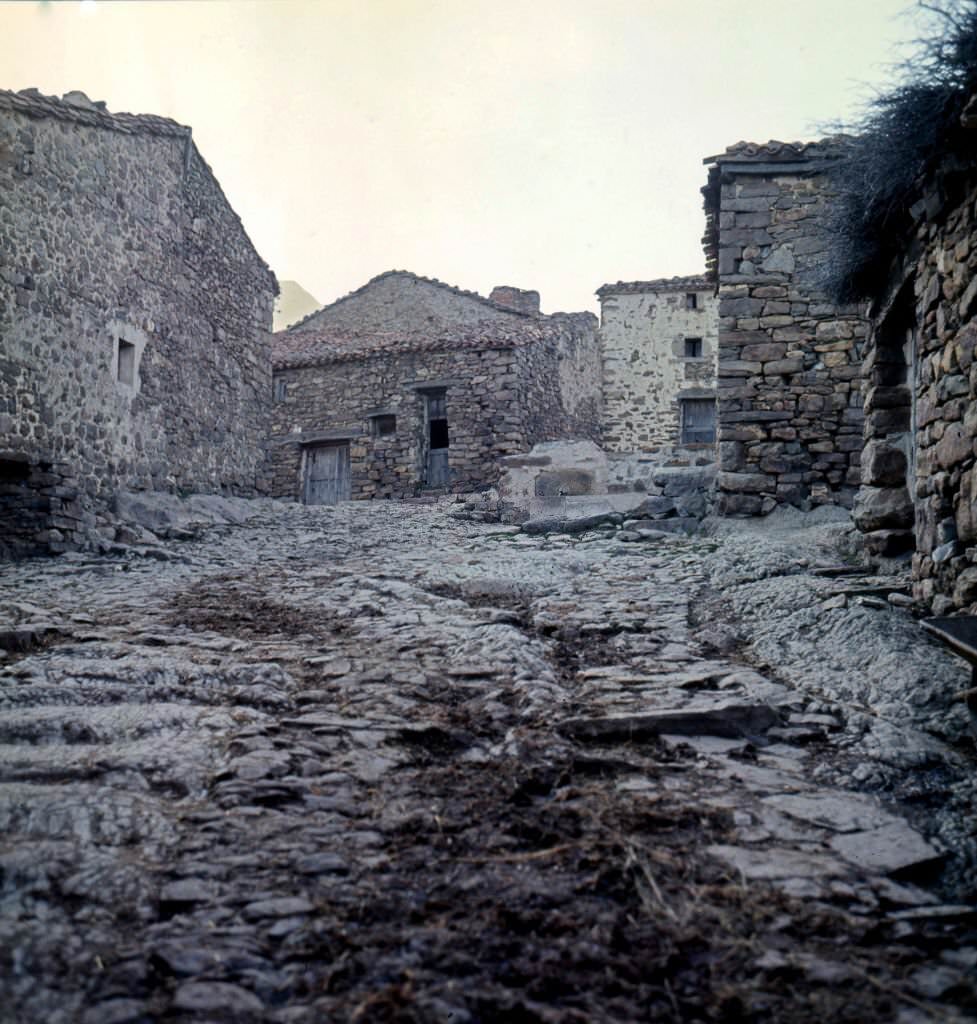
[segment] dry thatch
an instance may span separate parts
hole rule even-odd
[[[902,65],[899,83],[870,103],[860,122],[846,129],[854,135],[847,159],[832,173],[839,196],[828,222],[836,239],[831,259],[824,266],[822,285],[839,303],[875,298],[882,289],[894,253],[903,248],[913,220],[911,209],[921,196],[921,181],[952,156],[972,164],[972,144],[960,119],[970,99],[977,91],[977,0],[947,0],[931,3],[920,0],[919,6],[934,22],[935,29],[930,36],[919,40],[914,56]]]

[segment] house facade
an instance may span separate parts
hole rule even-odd
[[[600,420],[600,364],[595,317],[588,313],[541,315],[538,294],[508,287],[497,289],[487,298],[403,271],[391,271],[374,278],[361,288],[275,336],[271,454],[274,496],[321,504],[350,499],[411,497],[425,490],[463,492],[487,488],[499,479],[499,457],[529,450],[536,442],[572,437],[597,440]]]
[[[153,115],[113,114],[78,92],[59,99],[28,91],[0,91],[0,483],[0,554],[11,556],[62,550],[113,538],[109,513],[117,490],[201,491],[253,495],[267,490],[264,456],[271,392],[270,327],[277,282],[253,246],[186,127]]]
[[[822,503],[851,507],[860,479],[862,432],[861,366],[868,327],[863,305],[846,305],[831,301],[819,284],[822,261],[828,258],[831,244],[824,222],[833,198],[832,169],[844,155],[844,139],[830,139],[811,144],[740,143],[705,161],[710,166],[705,194],[707,271],[718,289],[718,346],[719,474],[717,480],[717,511],[729,515],[764,515],[783,504],[806,508]]]
[[[681,447],[696,449],[714,448],[716,438],[716,365],[718,342],[718,306],[714,283],[702,275],[604,285],[596,291],[601,303],[600,343],[602,362],[603,400],[602,443],[605,451],[621,453],[649,453]]]

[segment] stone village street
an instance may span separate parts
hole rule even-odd
[[[977,778],[964,705],[952,697],[970,683],[967,668],[923,635],[898,592],[903,579],[832,575],[850,527],[839,513],[714,525],[701,537],[623,534],[611,526],[580,534],[539,536],[460,518],[461,504],[362,503],[314,508],[262,501],[248,504],[248,522],[210,526],[189,539],[6,565],[0,572],[4,657],[0,664],[0,1019],[49,1024],[202,1021],[622,1022],[627,1021],[915,1022],[977,1020],[974,842]]]

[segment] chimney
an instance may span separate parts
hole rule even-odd
[[[495,286],[488,299],[498,304],[522,313],[532,315],[540,315],[540,297],[539,292],[532,290],[524,290],[510,286]]]

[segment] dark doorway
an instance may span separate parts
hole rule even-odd
[[[426,456],[424,468],[424,486],[428,488],[440,488],[447,487],[449,482],[449,436],[445,390],[441,389],[425,393]]]

